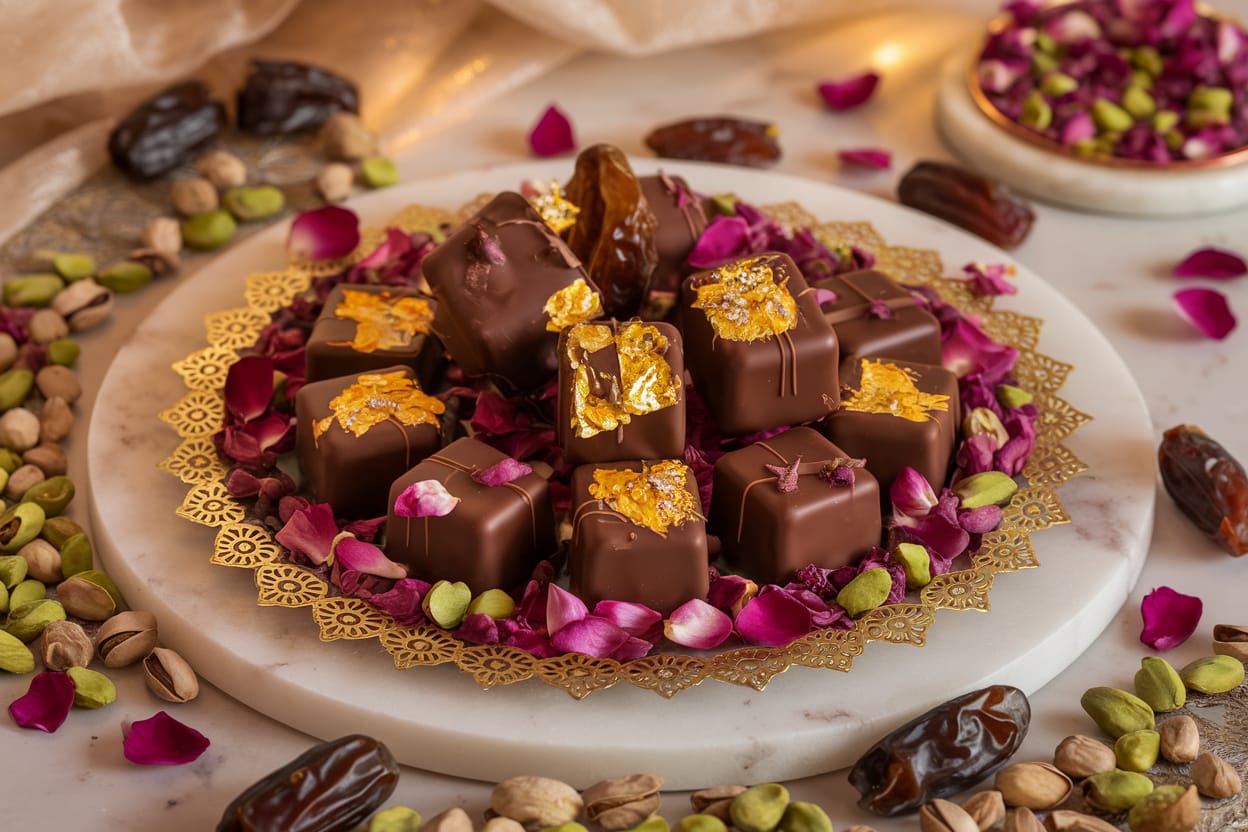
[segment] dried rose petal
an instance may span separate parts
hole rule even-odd
[[[498,623],[495,619],[488,615],[481,613],[471,613],[466,615],[462,623],[452,634],[456,638],[475,644],[497,644],[500,638]]]
[[[974,509],[959,510],[957,515],[959,525],[970,534],[984,534],[993,530],[1000,524],[1002,517],[1002,509],[994,503]]]
[[[577,653],[598,658],[609,658],[628,642],[630,636],[610,621],[593,615],[587,615],[582,618],[568,622],[556,632],[551,633],[551,646],[560,651]]]
[[[733,616],[737,615],[741,610],[758,592],[758,586],[753,581],[738,575],[722,575],[712,581],[708,593],[707,602]]]
[[[209,746],[209,741],[203,734],[171,717],[163,710],[148,719],[131,723],[126,731],[123,743],[123,753],[127,760],[138,765],[179,765],[189,763],[199,758]]]
[[[687,263],[697,269],[713,268],[735,259],[748,252],[750,248],[749,227],[745,220],[738,216],[724,217],[720,216],[714,219],[701,234],[687,258]]]
[[[1173,298],[1178,314],[1202,332],[1207,337],[1218,340],[1224,339],[1235,329],[1237,321],[1229,306],[1226,296],[1216,290],[1204,288],[1190,288],[1175,292]]]
[[[890,488],[890,499],[893,509],[895,521],[902,525],[913,525],[914,521],[926,516],[938,503],[938,498],[928,480],[917,470],[908,466],[903,468],[894,480]]]
[[[596,604],[592,614],[610,621],[631,636],[642,639],[653,645],[662,636],[663,616],[652,608],[640,603],[609,600],[603,600]]]
[[[887,150],[872,148],[843,149],[837,152],[838,158],[844,163],[857,166],[883,170],[891,168],[891,154]]]
[[[395,582],[394,586],[386,592],[370,594],[365,600],[377,608],[391,615],[399,626],[414,626],[426,620],[421,604],[424,594],[430,589],[430,584],[419,579],[405,578]]]
[[[352,210],[336,205],[328,205],[301,213],[292,222],[287,242],[287,255],[292,262],[304,262],[334,259],[348,256],[360,243],[359,218]]]
[[[638,637],[626,635],[624,641],[613,651],[609,654],[609,658],[622,662],[626,662],[647,656],[654,647],[654,643]]]
[[[733,628],[733,621],[727,614],[704,601],[694,598],[677,607],[663,624],[663,632],[667,639],[679,645],[695,649],[711,649],[718,646],[731,635]]]
[[[828,108],[837,111],[852,109],[865,103],[874,93],[880,79],[876,72],[867,72],[856,77],[818,83],[817,89]]]
[[[798,456],[793,462],[786,465],[763,464],[764,469],[776,478],[776,487],[779,492],[785,494],[794,492],[798,490],[799,469],[802,457]]]
[[[337,540],[333,554],[336,564],[340,569],[358,572],[369,575],[396,580],[407,577],[407,568],[387,558],[379,546],[344,535]]]
[[[1194,251],[1174,267],[1173,272],[1174,276],[1183,278],[1200,277],[1219,279],[1226,279],[1238,277],[1248,274],[1248,265],[1243,257],[1233,252],[1213,247],[1206,247]]]
[[[1181,644],[1193,634],[1197,627],[1203,611],[1203,604],[1200,598],[1180,593],[1169,587],[1161,586],[1147,594],[1141,604],[1141,613],[1144,625],[1140,637],[1141,642],[1157,650],[1168,650]]]
[[[500,486],[532,473],[533,468],[529,465],[509,457],[484,470],[474,471],[471,475],[471,479],[489,487],[495,487]]]
[[[825,304],[833,304],[837,302],[838,298],[837,294],[833,291],[825,288],[815,287],[813,292],[816,303],[822,308]]]
[[[448,515],[461,500],[451,495],[442,483],[436,480],[423,480],[414,483],[405,488],[396,499],[394,507],[395,514],[402,517],[420,518],[425,517],[440,517]]]
[[[33,677],[26,693],[11,703],[9,707],[10,716],[19,727],[36,729],[53,734],[65,721],[73,705],[75,696],[74,684],[67,674],[62,672],[44,671]]]
[[[292,552],[305,557],[314,564],[319,565],[325,563],[331,556],[339,530],[334,520],[332,508],[328,503],[318,503],[296,510],[283,527],[275,535],[276,541]]]
[[[539,157],[555,156],[575,150],[576,144],[570,121],[565,114],[552,104],[544,112],[529,134],[528,141],[532,152]]]
[[[275,370],[273,361],[265,356],[251,355],[241,358],[228,368],[224,389],[224,405],[230,415],[244,423],[260,417],[268,408],[273,396]]]
[[[548,592],[546,600],[546,615],[545,619],[548,632],[553,636],[571,624],[579,621],[589,615],[588,608],[582,600],[573,594],[553,583],[548,586]]]
[[[1015,364],[1019,354],[1017,349],[996,341],[984,332],[980,326],[970,319],[964,316],[958,318],[949,328],[942,328],[942,364],[960,378],[978,374],[985,383],[994,384],[1002,380]]]
[[[978,296],[997,296],[1017,293],[1017,287],[1006,278],[1013,275],[1017,272],[1014,266],[1003,264],[988,264],[977,262],[972,262],[963,266],[963,273],[967,276],[972,293]]]
[[[802,603],[780,587],[761,592],[746,604],[736,618],[735,625],[738,632],[747,643],[776,647],[785,646],[811,631],[812,625],[810,610]]]

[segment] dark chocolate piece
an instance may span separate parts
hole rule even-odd
[[[658,261],[650,285],[651,291],[677,292],[683,279],[693,271],[687,264],[687,259],[697,240],[709,223],[700,199],[693,195],[684,179],[678,176],[669,176],[661,172],[654,176],[639,177],[643,194],[657,222],[654,238],[658,255]]]
[[[795,263],[786,254],[766,253],[697,273],[685,281],[682,287],[681,314],[686,359],[696,387],[719,427],[729,435],[740,435],[819,419],[839,403],[838,337],[823,316]],[[737,306],[726,302],[721,313],[700,309],[699,287],[725,282],[742,287],[755,282],[773,286],[766,292],[753,291],[750,298],[737,296]],[[790,328],[773,335],[772,324],[760,319],[767,311],[781,306],[781,301],[788,302]],[[727,319],[736,313],[736,308],[749,310],[751,322],[744,328]],[[736,340],[748,326],[767,334],[752,340]],[[715,326],[708,314],[716,315],[722,324]],[[733,278],[742,274],[754,277]]]
[[[466,582],[475,594],[494,588],[511,590],[527,579],[539,561],[555,552],[554,520],[547,480],[535,472],[524,475],[508,483],[492,487],[474,480],[472,474],[489,468],[506,459],[506,455],[477,440],[463,437],[422,461],[394,482],[389,491],[385,546],[388,557],[410,567],[412,576],[433,582],[441,579]],[[405,488],[423,480],[436,480],[461,501],[444,517],[409,518],[397,516],[392,507]]]
[[[825,317],[837,333],[841,354],[840,370],[842,378],[849,376],[862,358],[875,357],[937,365],[941,363],[940,325],[933,315],[917,305],[910,293],[879,271],[861,270],[815,280],[812,287],[833,291],[838,298],[833,302],[820,304]]]
[[[154,178],[187,161],[192,151],[215,138],[226,124],[224,107],[220,101],[213,100],[206,85],[196,80],[170,86],[143,103],[119,122],[109,134],[108,149],[113,162],[126,173],[144,179]]]
[[[331,291],[307,341],[306,354],[306,380],[311,382],[344,375],[358,374],[400,364],[411,367],[422,388],[433,389],[444,364],[443,350],[436,338],[428,335],[436,302],[414,289],[398,287],[340,284]],[[369,304],[360,315],[359,304],[344,304],[348,292],[366,294],[382,302],[376,308]],[[363,324],[358,318],[368,318],[365,346],[371,333],[381,339],[370,349],[361,350],[355,345]]]
[[[237,120],[239,129],[259,135],[285,134],[318,127],[336,112],[343,111],[355,113],[359,112],[358,91],[353,83],[325,69],[290,61],[269,61],[252,59],[245,85],[237,94]]]
[[[835,485],[837,463],[853,466],[850,455],[810,428],[800,427],[726,454],[716,461],[709,521],[713,532],[719,536],[727,562],[760,584],[791,581],[796,571],[812,563],[823,568],[837,568],[848,564],[881,542],[879,486],[867,469],[855,468],[851,485]],[[785,491],[781,478],[796,462],[796,489]]]
[[[707,535],[702,517],[693,517],[670,527],[661,535],[611,509],[606,502],[592,497],[590,491],[596,471],[642,471],[648,463],[634,461],[584,465],[575,469],[572,476],[573,530],[569,558],[571,589],[592,608],[600,600],[630,601],[644,604],[665,615],[693,597],[705,599],[709,588]],[[691,471],[682,464],[686,478],[684,488],[691,496],[692,504],[700,508],[696,481]]]

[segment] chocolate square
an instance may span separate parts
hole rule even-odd
[[[833,291],[837,297],[835,302],[820,304],[825,318],[836,330],[841,350],[841,376],[850,376],[862,357],[877,357],[937,365],[941,363],[940,325],[934,316],[918,306],[909,292],[881,272],[873,270],[860,270],[813,281],[812,286]]]
[[[795,263],[786,254],[770,253],[751,257],[693,275],[682,284],[681,317],[687,362],[695,385],[719,427],[729,435],[740,435],[819,419],[839,402],[838,337],[827,323]],[[739,287],[746,280],[768,288],[763,294],[765,300],[740,298],[741,308],[752,317],[748,333],[716,313],[717,326],[707,312],[692,305],[699,300],[699,288],[724,281]],[[795,317],[772,319],[791,328],[774,335],[774,324],[762,320],[767,308],[776,308],[780,301],[795,302]],[[747,335],[760,336],[750,340],[737,340]]]
[[[501,485],[491,487],[474,480],[471,473],[492,467],[508,457],[478,440],[462,438],[431,455],[394,481],[389,490],[385,545],[388,557],[410,567],[412,576],[432,582],[441,579],[466,582],[475,594],[497,587],[509,591],[526,581],[539,561],[555,551],[554,523],[548,481],[535,472]],[[409,485],[422,480],[436,480],[461,501],[443,517],[410,518],[397,516],[392,509],[396,500]]]
[[[888,412],[899,399],[891,398],[885,390],[872,413],[855,410],[855,393],[845,392],[841,408],[828,416],[820,426],[829,439],[852,456],[866,459],[866,468],[879,480],[882,500],[887,500],[892,482],[904,467],[910,466],[923,474],[937,491],[945,481],[957,438],[960,416],[957,380],[952,372],[940,366],[911,362],[862,359],[847,378],[847,391],[861,390],[864,364],[891,365],[908,371],[919,393],[948,397],[944,410],[924,408],[911,411],[918,421]]]
[[[371,518],[386,515],[389,485],[421,459],[438,449],[441,403],[420,393],[410,366],[393,366],[371,373],[337,377],[302,386],[296,395],[297,453],[305,481],[309,484],[313,501],[330,503],[336,516],[351,518]],[[364,424],[400,407],[406,419],[429,418],[433,423],[403,424],[393,415],[375,422],[358,436],[342,426],[338,413],[346,418],[348,424]],[[346,393],[341,405],[336,407],[333,402]],[[384,388],[375,388],[379,380],[385,382]],[[377,392],[359,395],[371,387]],[[318,423],[325,429],[316,436]]]
[[[412,288],[340,284],[331,291],[306,343],[306,381],[312,382],[344,375],[364,373],[395,365],[411,366],[423,389],[433,389],[444,362],[441,344],[429,334],[436,302]],[[357,303],[361,295],[376,300],[366,304]],[[371,318],[366,325],[359,317]]]
[[[682,347],[679,331],[667,323],[615,322],[603,323],[581,323],[563,331],[559,341],[558,436],[567,461],[572,464],[639,459],[683,458],[685,443],[685,404]],[[626,358],[621,362],[620,349],[624,349]]]
[[[659,260],[651,280],[650,290],[662,292],[677,292],[681,282],[692,270],[687,264],[687,259],[697,240],[708,224],[707,216],[700,199],[693,195],[683,177],[669,176],[661,172],[657,175],[638,177],[642,193],[656,220],[655,242]]]
[[[727,562],[758,583],[783,583],[793,578],[796,571],[812,563],[825,569],[844,566],[880,543],[882,533],[879,488],[875,478],[865,469],[854,469],[854,482],[849,485],[830,485],[826,466],[850,455],[810,428],[799,427],[722,456],[714,465],[712,501],[709,521],[714,532],[719,535]],[[781,492],[778,476],[766,466],[786,466],[800,459],[795,491]]]
[[[557,331],[546,328],[552,319],[543,309],[554,294],[580,281],[597,293],[577,258],[520,194],[502,192],[422,260],[422,270],[438,302],[433,329],[451,355],[468,375],[493,375],[517,390],[533,389],[550,379],[557,371]]]
[[[597,471],[640,471],[659,463],[633,461],[586,465],[575,468],[572,478],[573,506],[573,528],[569,559],[571,590],[592,607],[600,600],[628,601],[645,604],[665,615],[690,598],[705,599],[709,586],[707,539],[704,520],[699,515],[671,526],[662,534],[634,522],[610,507],[607,501],[596,499],[589,493]],[[681,463],[675,463],[685,470],[684,490],[691,494],[692,504],[701,510],[696,482],[692,472]]]

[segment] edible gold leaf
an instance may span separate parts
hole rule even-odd
[[[927,393],[919,390],[916,385],[916,376],[913,371],[879,360],[862,359],[861,387],[842,399],[842,407],[848,411],[891,415],[920,423],[931,418],[930,413],[947,411],[949,407],[949,396]]]
[[[601,300],[597,292],[591,288],[583,278],[578,278],[574,282],[552,294],[544,304],[544,311],[549,317],[545,330],[552,332],[560,332],[572,325],[595,318],[602,314]]]
[[[360,437],[373,427],[388,420],[403,426],[414,426],[425,424],[439,427],[438,415],[444,412],[445,406],[441,401],[424,393],[413,379],[405,377],[401,370],[387,373],[364,374],[329,403],[331,415],[314,423],[314,438],[319,439],[335,420],[343,430]]]
[[[681,461],[665,460],[651,464],[643,463],[641,471],[606,469],[595,469],[594,482],[589,485],[590,495],[635,524],[649,529],[664,537],[671,526],[678,526],[695,519],[701,519],[699,498],[687,488],[688,469]]]
[[[629,424],[632,417],[654,412],[679,403],[681,383],[664,357],[669,342],[654,325],[635,321],[625,325],[616,333],[611,326],[600,324],[580,324],[568,332],[567,347],[573,375],[573,393],[571,427],[582,440]],[[620,374],[614,380],[607,396],[594,394],[588,356],[612,345],[616,347]]]
[[[766,339],[793,329],[797,321],[797,303],[786,288],[788,277],[777,282],[773,269],[759,258],[751,258],[722,266],[713,272],[708,281],[696,287],[697,297],[691,308],[703,310],[717,337],[735,341],[753,341]]]
[[[551,180],[549,188],[546,192],[530,197],[529,202],[547,225],[557,234],[575,225],[580,209],[564,197],[558,180]]]
[[[409,347],[415,334],[428,334],[434,316],[432,308],[426,300],[415,297],[395,297],[391,292],[371,293],[344,289],[343,299],[334,310],[335,317],[355,321],[357,325],[355,336],[351,342],[339,342],[333,345],[348,344],[358,352],[369,353],[379,350]]]

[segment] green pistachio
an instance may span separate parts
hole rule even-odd
[[[799,801],[792,801],[786,808],[777,828],[778,832],[833,832],[833,826],[827,815],[821,807],[814,803]]]
[[[1034,400],[1033,394],[1028,391],[1018,387],[1010,385],[1000,384],[995,387],[995,396],[999,404],[1007,408],[1014,409],[1030,403]]]
[[[1196,786],[1164,785],[1158,787],[1131,806],[1128,816],[1128,825],[1131,832],[1174,832],[1194,829],[1200,819],[1202,805]]]
[[[1006,505],[1018,488],[1018,484],[1007,474],[997,471],[987,471],[966,477],[953,484],[952,491],[961,498],[961,508],[972,509],[992,505]]]
[[[1082,784],[1083,800],[1090,808],[1107,813],[1124,812],[1155,789],[1152,780],[1140,773],[1117,770],[1094,775],[1085,779]]]
[[[0,582],[0,615],[6,614],[8,612],[10,604],[9,589],[3,582]]]
[[[98,570],[85,570],[67,578],[57,587],[57,594],[68,611],[79,618],[92,621],[105,621],[118,612],[126,611],[126,607],[119,590],[108,575]]]
[[[61,604],[54,600],[44,599],[12,607],[4,629],[22,641],[28,643],[38,637],[50,622],[66,619],[66,613]]]
[[[140,290],[149,284],[153,278],[153,273],[150,267],[144,263],[133,261],[121,261],[102,271],[96,278],[97,283],[119,294],[128,293]]]
[[[116,702],[117,692],[114,683],[103,673],[80,666],[74,666],[65,671],[74,684],[75,694],[74,705],[86,709],[97,709]]]
[[[1096,139],[1082,139],[1073,143],[1071,146],[1072,151],[1078,156],[1082,158],[1091,158],[1097,156],[1100,152],[1099,144]]]
[[[653,815],[627,832],[670,832],[670,828],[666,819],[658,815]]]
[[[1035,49],[1040,52],[1048,55],[1052,55],[1058,51],[1058,45],[1056,41],[1052,36],[1045,32],[1038,32],[1033,43]]]
[[[16,504],[0,514],[0,553],[7,554],[17,552],[23,546],[39,535],[46,518],[43,508],[36,502]]]
[[[741,832],[772,832],[779,824],[789,803],[789,794],[787,789],[779,784],[770,783],[752,786],[734,798],[729,808],[729,815],[735,828]]]
[[[1119,105],[1106,99],[1096,99],[1091,106],[1091,114],[1096,125],[1103,131],[1121,132],[1129,129],[1133,123],[1131,115]]]
[[[1053,112],[1051,107],[1040,90],[1032,90],[1023,103],[1020,118],[1021,123],[1041,131],[1047,129],[1052,123]]]
[[[1151,125],[1154,130],[1159,133],[1167,133],[1176,127],[1179,121],[1180,117],[1178,113],[1171,110],[1162,110],[1154,113],[1151,119]]]
[[[1031,71],[1034,76],[1038,77],[1042,77],[1050,72],[1057,71],[1060,65],[1057,58],[1043,52],[1037,51],[1033,53],[1031,60]]]
[[[1134,70],[1131,74],[1128,86],[1138,88],[1145,90],[1150,90],[1154,85],[1154,78],[1145,72],[1140,70]]]
[[[213,250],[227,243],[235,234],[236,224],[232,215],[226,210],[217,210],[195,215],[182,220],[181,227],[184,244],[191,248],[202,250]]]
[[[1115,739],[1132,731],[1153,729],[1155,725],[1155,716],[1150,706],[1141,699],[1125,691],[1109,687],[1093,687],[1084,693],[1080,701],[1082,707],[1104,732]]]
[[[11,590],[24,580],[28,572],[28,564],[24,557],[15,554],[11,555],[0,556],[0,583],[4,584],[7,589]]]
[[[1186,104],[1188,112],[1203,111],[1219,114],[1225,114],[1229,121],[1229,115],[1234,103],[1234,95],[1230,89],[1222,87],[1197,86],[1189,95]]]
[[[222,199],[225,208],[240,221],[253,221],[267,218],[281,211],[285,205],[284,195],[278,188],[270,186],[256,186],[230,188],[224,192]]]
[[[1080,82],[1063,72],[1055,71],[1044,74],[1040,84],[1040,90],[1044,95],[1055,98],[1077,90]]]
[[[58,253],[53,255],[51,259],[53,268],[65,281],[70,282],[90,277],[95,273],[96,265],[94,260],[90,255],[67,253]]]
[[[585,826],[575,821],[571,821],[555,826],[543,828],[540,832],[588,832]]]
[[[9,590],[9,597],[10,609],[14,610],[26,604],[45,599],[47,595],[47,588],[42,582],[31,578],[27,578]]]
[[[19,406],[25,402],[29,395],[34,384],[34,374],[31,370],[23,368],[11,368],[0,375],[0,411],[6,411]]]
[[[1174,711],[1184,706],[1186,699],[1186,690],[1183,681],[1176,670],[1163,658],[1152,656],[1142,658],[1141,668],[1135,675],[1135,687],[1137,695],[1151,707],[1156,714]]]
[[[718,216],[734,216],[736,213],[736,206],[740,199],[735,193],[728,192],[714,195],[709,199],[709,207],[713,215]]]
[[[1161,74],[1164,68],[1163,61],[1157,49],[1151,46],[1144,45],[1132,49],[1128,59],[1133,67],[1155,78]]]
[[[418,832],[421,826],[422,820],[420,814],[410,808],[402,806],[395,806],[377,813],[370,820],[366,832]]]
[[[1184,667],[1178,673],[1189,689],[1208,694],[1220,694],[1229,692],[1239,686],[1245,680],[1245,665],[1230,655],[1215,655],[1195,660]]]
[[[901,543],[894,549],[894,558],[901,563],[905,576],[907,590],[921,589],[931,581],[930,566],[930,554],[923,545],[911,543]]]
[[[720,818],[707,814],[692,814],[684,817],[679,820],[674,828],[673,832],[727,832],[727,826]]]
[[[53,364],[61,366],[72,367],[76,362],[82,350],[76,341],[69,339],[57,339],[47,345],[49,361]]]
[[[32,672],[35,665],[33,653],[22,641],[7,632],[0,630],[0,671],[15,674],[22,674]]]
[[[64,280],[57,274],[30,274],[12,277],[3,284],[3,300],[6,305],[17,307],[46,307],[65,285]]]
[[[72,537],[79,534],[85,534],[84,529],[71,519],[62,516],[47,518],[40,535],[59,549],[64,547],[65,543]]]
[[[399,180],[399,174],[397,168],[392,160],[386,157],[373,157],[364,160],[361,165],[362,181],[370,188],[383,188],[397,184]]]
[[[1177,130],[1170,130],[1165,133],[1163,138],[1167,146],[1173,150],[1177,150],[1183,146],[1186,141],[1186,138],[1183,133]]]
[[[1184,121],[1187,127],[1198,130],[1208,127],[1215,127],[1230,124],[1230,114],[1219,111],[1205,110],[1188,110]]]
[[[6,448],[0,448],[0,469],[6,473],[10,474],[23,465],[24,461],[21,455],[12,449]]]
[[[55,516],[61,514],[75,496],[75,488],[73,482],[66,476],[61,475],[48,478],[32,486],[25,491],[21,499],[21,503],[36,503],[44,510],[46,516]]]
[[[1154,730],[1137,730],[1123,735],[1115,742],[1114,751],[1117,767],[1122,770],[1133,772],[1144,772],[1156,764],[1160,751],[1160,734]]]
[[[1153,97],[1145,90],[1137,86],[1130,86],[1125,90],[1122,100],[1122,106],[1134,119],[1141,120],[1149,118],[1156,112],[1156,103]]]
[[[472,597],[471,591],[466,583],[440,580],[431,587],[422,601],[422,608],[428,618],[440,627],[447,629],[454,629],[462,623]]]
[[[62,564],[62,578],[69,578],[75,575],[92,569],[93,563],[93,548],[85,533],[80,533],[68,539],[59,548]]]
[[[887,599],[892,587],[891,577],[888,571],[882,568],[872,568],[864,571],[855,577],[838,592],[836,600],[839,605],[843,607],[850,616],[856,618],[879,606]]]
[[[508,593],[500,589],[489,589],[473,598],[467,609],[467,614],[484,614],[499,620],[510,617],[514,611],[515,605],[514,601]]]

